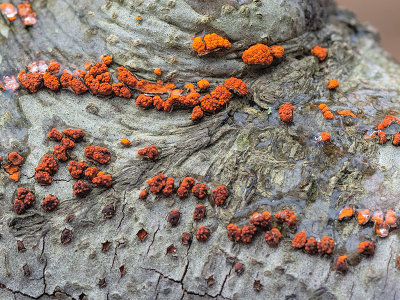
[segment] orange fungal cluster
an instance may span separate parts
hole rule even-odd
[[[324,118],[328,120],[332,120],[334,119],[334,115],[333,114],[330,110],[328,106],[325,104],[321,104],[317,107],[321,110],[321,114],[322,113]]]
[[[336,89],[339,85],[339,81],[335,79],[331,80],[330,80],[327,87],[328,87],[329,91],[330,90]]]
[[[20,173],[20,168],[24,161],[24,159],[21,155],[16,152],[12,152],[8,154],[8,162],[4,164],[3,169],[9,174],[9,178],[14,181],[17,182],[19,181],[21,172]],[[2,159],[3,158],[1,158],[0,163]]]
[[[264,44],[257,44],[250,47],[243,52],[242,57],[243,62],[249,65],[261,65],[268,66],[273,62],[274,58],[281,59],[284,53],[284,49],[280,46],[275,46],[269,47]]]
[[[151,145],[149,146],[138,150],[138,155],[149,158],[149,159],[154,161],[158,159],[158,155],[159,153],[157,148],[155,145]]]
[[[213,51],[215,51],[223,49],[228,49],[231,47],[231,43],[226,39],[214,33],[210,34],[206,34],[203,39],[203,37],[199,36],[200,37],[195,37],[193,40],[192,46],[193,50],[197,52],[199,56],[205,55]]]
[[[279,116],[282,121],[286,123],[289,123],[293,121],[293,115],[294,107],[292,104],[288,103],[285,103],[281,105],[279,109]]]
[[[321,61],[325,60],[326,56],[327,58],[328,50],[325,48],[321,47],[317,45],[311,50],[311,54],[315,56]]]
[[[35,198],[34,194],[29,190],[27,188],[21,187],[17,190],[17,197],[14,201],[14,205],[13,206],[15,213],[20,214],[24,213],[25,211],[33,205]]]

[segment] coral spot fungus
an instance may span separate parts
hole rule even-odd
[[[290,211],[286,209],[282,211],[279,211],[275,216],[278,222],[286,222],[289,226],[293,226],[296,225],[296,217],[293,211]]]
[[[63,131],[64,134],[75,141],[75,142],[79,142],[83,140],[83,139],[86,134],[82,129],[67,129]]]
[[[332,120],[334,119],[334,115],[333,114],[330,110],[328,106],[325,105],[327,104],[321,104],[317,107],[321,110],[321,114],[322,113],[324,118],[328,120]]]
[[[232,77],[230,78],[225,80],[224,85],[227,89],[232,91],[240,95],[241,96],[247,95],[248,93],[248,89],[246,83],[245,84],[242,80]]]
[[[273,61],[274,57],[270,49],[267,45],[263,44],[257,44],[250,47],[246,50],[243,52],[242,57],[243,62],[249,65],[263,65],[267,66],[271,64]]]
[[[347,263],[347,256],[340,256],[337,258],[336,265],[336,270],[343,273],[347,272],[348,268]]]
[[[305,231],[300,231],[302,232],[297,233],[292,241],[292,247],[296,248],[300,248],[299,249],[304,247],[307,241],[306,239],[306,235]]]
[[[111,160],[111,156],[109,150],[106,148],[102,148],[97,146],[89,145],[91,146],[87,146],[84,151],[85,152],[85,156],[92,159],[101,164],[106,164]]]
[[[359,244],[358,249],[359,253],[369,256],[373,255],[375,251],[375,246],[373,242],[369,241],[364,241]]]
[[[47,195],[43,200],[41,204],[42,208],[47,211],[51,211],[55,209],[58,205],[59,201],[58,198],[53,195]]]
[[[27,1],[18,5],[18,13],[22,20],[25,25],[32,25],[36,24],[37,20],[36,16],[36,12],[33,10],[29,1]]]
[[[325,60],[326,56],[327,58],[328,50],[325,48],[321,47],[317,45],[311,50],[311,54],[315,56],[321,61]]]
[[[217,206],[223,206],[225,202],[226,199],[228,198],[229,194],[226,186],[217,186],[217,188],[211,191],[215,202]]]
[[[250,218],[250,224],[254,224],[253,225],[265,228],[269,227],[271,222],[271,215],[269,211],[265,211],[261,214],[257,212],[253,213],[251,217]]]
[[[397,133],[393,135],[392,144],[396,146],[399,146],[400,144],[400,132]]]
[[[193,215],[193,219],[197,221],[200,221],[205,217],[206,213],[206,207],[203,205],[197,205],[194,210]]]
[[[321,240],[317,245],[318,253],[321,254],[332,254],[334,249],[334,240],[328,237],[324,236]]]
[[[7,19],[11,22],[15,20],[18,12],[16,7],[13,5],[9,3],[1,3],[0,5],[0,9],[3,14],[7,17]]]
[[[25,212],[28,208],[32,206],[35,199],[35,197],[33,193],[27,189],[22,187],[20,187],[17,191],[17,197],[14,201],[14,205],[13,206],[14,210],[17,214],[21,214]]]
[[[391,227],[393,228],[397,227],[397,218],[396,214],[392,209],[388,209],[385,216],[385,223]]]
[[[293,105],[289,103],[284,103],[286,104],[281,105],[279,109],[279,115],[280,119],[284,122],[289,123],[293,121],[293,113],[294,107]]]
[[[331,80],[330,80],[328,84],[328,89],[332,90],[337,88],[339,85],[339,81],[335,79]]]
[[[91,189],[90,185],[87,182],[80,180],[76,182],[73,187],[73,192],[77,197],[82,198],[86,197],[89,193],[90,193]]]
[[[70,173],[72,177],[77,179],[81,178],[84,173],[85,170],[87,165],[86,164],[85,162],[81,161],[70,161],[69,164],[68,170]]]
[[[168,222],[174,227],[178,225],[180,219],[181,213],[176,209],[174,209],[169,213],[168,218]]]
[[[177,194],[180,199],[183,199],[188,197],[188,194],[191,189],[195,183],[195,180],[191,177],[184,177],[177,191]]]
[[[57,141],[61,141],[62,137],[63,137],[61,133],[55,128],[52,128],[50,132],[48,133],[48,137],[49,139],[53,139]]]
[[[340,221],[346,218],[351,218],[354,214],[354,207],[352,206],[345,206],[341,211],[338,217],[339,222]]]
[[[241,236],[242,230],[237,225],[233,224],[229,224],[227,227],[227,231],[229,240],[233,242],[238,242],[241,240]]]
[[[315,239],[314,237],[310,237],[312,238],[308,239],[305,245],[305,252],[312,255],[317,253],[318,251],[318,243]]]
[[[379,142],[377,143],[381,144],[381,145],[386,143],[387,141],[387,135],[384,131],[380,131],[378,132]]]
[[[216,51],[222,49],[228,49],[231,47],[231,43],[226,39],[214,33],[211,34],[206,34],[203,39],[203,37],[195,37],[193,40],[192,46],[193,50],[197,52],[199,56],[201,56],[209,53],[212,51]]]
[[[103,175],[98,175],[92,180],[93,184],[97,187],[102,187],[109,188],[112,184],[112,177],[110,174],[107,174]]]
[[[370,214],[370,210],[368,209],[362,209],[364,210],[359,210],[357,216],[357,220],[359,224],[360,225],[364,225],[369,221],[371,216]]]
[[[276,228],[272,228],[271,230],[266,232],[265,237],[265,241],[266,241],[268,245],[273,247],[277,246],[280,240],[281,236],[281,235],[280,231]]]
[[[198,183],[192,188],[192,192],[195,197],[199,199],[202,199],[206,197],[207,195],[207,188],[206,184],[202,183]]]
[[[139,197],[140,200],[145,200],[147,198],[148,194],[147,190],[145,189],[144,189],[140,192]]]
[[[159,173],[159,174],[155,176],[151,179],[147,181],[148,186],[149,184],[150,190],[153,194],[155,194],[160,193],[165,186],[166,184],[166,178],[163,173]]]
[[[43,74],[36,72],[26,74],[25,70],[23,70],[18,74],[17,78],[25,88],[31,93],[37,93],[40,88],[43,82]]]
[[[200,90],[206,90],[208,89],[210,85],[208,80],[204,79],[201,79],[201,80],[197,82],[197,85]]]
[[[128,89],[124,83],[113,83],[112,86],[112,90],[116,96],[124,98],[129,99],[132,97],[131,91]]]
[[[129,139],[124,138],[123,137],[120,141],[122,145],[124,145],[126,147],[130,147],[131,145],[131,143]]]
[[[22,164],[23,162],[23,157],[19,154],[17,152],[13,152],[8,154],[8,159],[13,165],[18,166]]]
[[[151,145],[149,146],[138,150],[138,155],[149,158],[151,160],[156,160],[158,159],[158,155],[159,153],[157,148],[155,145]]]
[[[325,132],[321,132],[319,136],[315,139],[319,142],[329,142],[331,139],[331,135],[329,133]]]
[[[192,111],[191,121],[192,120],[194,121],[202,119],[204,115],[204,113],[200,106],[195,106]]]
[[[165,197],[168,197],[172,195],[174,191],[174,179],[172,178],[167,178],[165,182],[165,186],[162,192]]]
[[[158,76],[161,76],[162,74],[162,70],[159,68],[155,68],[154,70],[154,74]]]
[[[244,243],[249,243],[251,242],[253,237],[257,230],[256,226],[252,225],[244,225],[242,229],[241,237],[241,241]]]
[[[338,110],[337,113],[342,116],[346,116],[350,117],[357,118],[357,117],[354,113],[353,114],[351,110]]]
[[[200,226],[199,226],[197,231],[196,233],[196,237],[198,241],[203,242],[208,240],[211,234],[210,229],[203,225],[202,225]]]

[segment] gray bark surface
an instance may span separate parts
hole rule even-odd
[[[85,295],[89,299],[357,299],[397,299],[398,273],[395,262],[400,251],[396,229],[385,239],[377,238],[372,226],[360,227],[355,220],[340,223],[336,220],[338,210],[345,204],[384,210],[391,208],[398,211],[400,161],[397,148],[389,143],[381,146],[374,140],[364,140],[363,135],[389,114],[399,114],[400,68],[380,46],[377,33],[370,27],[360,25],[351,13],[337,9],[332,1],[232,1],[173,1],[79,1],[44,0],[31,3],[38,14],[38,23],[31,28],[0,20],[0,75],[15,74],[34,59],[55,59],[73,71],[103,54],[113,54],[115,66],[124,65],[143,78],[154,80],[153,68],[160,67],[164,72],[163,78],[182,84],[205,78],[216,84],[233,75],[242,77],[251,92],[245,99],[234,98],[226,109],[195,124],[190,119],[189,111],[182,110],[169,113],[139,109],[132,100],[99,98],[88,94],[77,96],[68,91],[54,93],[44,89],[35,94],[19,91],[17,95],[0,93],[0,156],[16,150],[26,157],[19,184],[11,182],[4,171],[0,172],[0,229],[0,299],[82,299]],[[47,132],[52,128],[82,128],[88,135],[72,152],[74,160],[84,160],[83,148],[91,144],[105,146],[112,151],[112,162],[101,169],[113,175],[114,185],[109,190],[94,189],[86,199],[77,199],[72,192],[74,181],[62,163],[51,186],[39,186],[34,179],[35,168],[44,154],[52,151],[54,143],[47,140]],[[178,181],[188,175],[212,188],[222,184],[227,185],[231,193],[224,208],[216,207],[211,196],[202,202],[191,196],[185,200],[151,196],[145,201],[137,200],[148,179],[160,172]],[[294,210],[298,218],[298,229],[280,225],[283,239],[277,248],[268,247],[261,233],[248,245],[231,243],[227,238],[226,227],[230,222],[243,226],[253,212],[267,210],[275,213],[286,208]],[[263,69],[248,67],[239,59],[243,49],[258,42],[283,45],[286,55],[280,63]],[[318,239],[326,235],[336,240],[335,253],[330,257],[311,256],[292,248],[291,241],[295,233],[302,230]],[[199,58],[191,49],[191,37],[205,33],[221,33],[233,42],[230,51]],[[13,212],[12,203],[18,186],[26,186],[34,191],[37,199],[34,208],[19,216]],[[207,225],[212,233],[206,244],[195,241],[189,246],[181,245],[181,234],[186,231],[195,234],[198,225]],[[350,109],[358,115],[357,119],[340,118],[327,122],[316,106],[325,102],[333,110]],[[161,159],[154,163],[139,158],[136,150],[155,143],[161,150]],[[279,120],[278,107],[289,100],[295,106],[294,123],[287,126]],[[357,245],[367,237],[377,243],[374,257],[359,259]],[[47,194],[54,194],[61,200],[56,212],[44,213],[39,204]],[[337,255],[348,255],[349,272],[344,276],[333,269]],[[328,59],[321,63],[308,52],[317,44],[329,48]],[[193,208],[201,202],[207,207],[207,218],[201,222],[192,221]],[[183,213],[178,227],[172,228],[167,221],[168,212],[175,208]],[[324,130],[333,136],[332,144],[322,146],[313,139]],[[73,241],[62,246],[60,236],[64,227],[73,230]],[[101,211],[109,203],[116,205],[116,215],[106,220]],[[328,92],[326,82],[334,77],[340,81],[338,92]],[[245,264],[245,272],[239,277],[233,270],[236,261]],[[131,148],[121,147],[119,140],[125,137],[135,142]],[[143,227],[149,234],[143,243],[135,234]],[[27,250],[21,253],[17,251],[17,240],[23,240]],[[263,286],[259,293],[252,288],[257,279]],[[31,275],[24,278],[24,264],[30,265]],[[165,254],[171,243],[176,247],[176,254]],[[109,251],[102,251],[102,242],[111,241]],[[104,277],[107,285],[101,289],[97,283]],[[71,213],[75,217],[70,224],[64,220]],[[120,266],[125,267],[126,275],[121,278]],[[206,284],[210,275],[215,280],[213,285]],[[139,14],[144,18],[140,24],[135,19]],[[390,129],[394,134],[400,129],[392,125]]]

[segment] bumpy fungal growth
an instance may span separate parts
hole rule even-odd
[[[375,230],[376,234],[380,236],[381,237],[387,237],[389,235],[390,227],[389,225],[382,221],[383,222],[375,222]]]
[[[357,216],[357,220],[360,226],[361,225],[365,225],[369,221],[371,216],[370,211],[369,209],[362,209],[364,210],[359,210]]]
[[[206,197],[207,195],[207,188],[206,184],[202,183],[198,183],[192,188],[192,192],[195,197],[199,199],[202,199]]]
[[[217,206],[223,206],[225,202],[229,195],[228,191],[226,186],[217,186],[217,188],[211,191],[215,202]]]
[[[120,140],[121,144],[125,146],[126,147],[130,147],[131,145],[131,143],[129,139],[124,138]]]
[[[330,110],[328,106],[325,105],[327,104],[321,104],[317,107],[321,110],[321,114],[322,113],[324,118],[328,120],[332,120],[334,119],[334,115],[333,114]]]
[[[138,82],[137,78],[133,75],[125,68],[121,66],[117,69],[118,73],[118,77],[117,75],[119,81],[122,82],[129,87],[134,88],[136,88],[138,83]]]
[[[112,177],[110,174],[107,174],[103,175],[99,175],[92,180],[93,184],[97,187],[102,187],[109,188],[112,184]]]
[[[200,226],[199,226],[197,231],[196,233],[196,237],[198,241],[203,242],[208,240],[211,234],[210,229],[203,225],[202,225]]]
[[[69,164],[68,170],[73,178],[74,178],[78,179],[82,177],[87,166],[85,162],[81,161],[70,161]]]
[[[168,197],[172,195],[174,191],[174,179],[172,178],[167,178],[166,181],[165,186],[162,192],[165,197]]]
[[[396,146],[399,146],[400,144],[400,132],[397,133],[393,135],[392,144]]]
[[[107,55],[102,55],[101,57],[100,55],[100,60],[102,60],[107,66],[111,64],[112,62],[113,61],[111,56]]]
[[[144,95],[145,94],[140,94],[136,99],[136,105],[143,108],[151,108],[153,105],[153,97]]]
[[[82,129],[67,129],[63,131],[64,134],[75,141],[75,142],[79,142],[83,140],[83,139],[86,134]]]
[[[77,197],[82,198],[86,197],[90,192],[91,191],[91,187],[90,186],[86,181],[79,180],[74,184],[73,188],[73,192]]]
[[[195,180],[191,177],[184,177],[177,191],[177,194],[180,199],[183,199],[188,197],[189,192],[195,183]]]
[[[265,241],[266,241],[268,245],[273,247],[277,246],[280,240],[281,236],[281,235],[280,231],[276,228],[272,228],[271,230],[266,232],[265,237]]]
[[[281,105],[279,109],[279,115],[280,119],[284,122],[289,123],[293,121],[293,113],[294,107],[293,105],[289,103],[284,103],[286,104]]]
[[[169,213],[168,218],[168,222],[174,227],[178,225],[180,219],[181,213],[176,209],[174,209]]]
[[[322,255],[323,254],[332,254],[334,249],[334,240],[328,237],[324,236],[321,240],[317,245],[318,253]]]
[[[209,85],[209,81],[205,79],[201,79],[201,80],[197,82],[197,85],[200,90],[206,90],[208,89],[210,84]]]
[[[337,113],[342,116],[346,116],[350,117],[357,118],[357,117],[354,113],[353,114],[351,110],[338,110]]]
[[[106,164],[111,160],[111,156],[109,150],[106,148],[102,148],[98,146],[90,145],[91,146],[87,146],[84,151],[85,152],[85,156],[92,159],[101,164]]]
[[[359,253],[369,256],[373,255],[375,251],[375,246],[373,242],[369,241],[364,241],[359,244],[358,249]]]
[[[154,194],[160,193],[165,186],[166,184],[166,178],[163,173],[159,173],[159,174],[155,176],[151,179],[147,181],[147,185],[148,184],[150,188],[150,192],[151,192]]]
[[[345,206],[341,211],[338,217],[339,222],[340,221],[346,218],[351,218],[354,214],[355,211],[353,206]]]
[[[162,74],[162,70],[159,68],[155,68],[154,70],[154,74],[158,76],[161,76]]]
[[[85,169],[84,174],[87,180],[91,181],[96,177],[99,172],[98,168],[94,166],[90,167],[89,167]]]
[[[204,115],[204,113],[200,106],[195,106],[192,111],[191,120],[195,121],[198,120],[202,119]]]
[[[305,245],[305,252],[312,255],[316,254],[318,251],[318,243],[315,239],[314,237],[310,237],[312,238],[308,239]]]
[[[44,86],[53,91],[56,91],[60,89],[61,85],[58,78],[54,75],[50,73],[47,72],[43,74],[43,78]]]
[[[41,207],[46,211],[51,211],[55,209],[58,205],[59,204],[59,200],[53,195],[47,195],[43,200],[41,204]]]
[[[271,46],[270,49],[271,54],[276,58],[278,58],[278,59],[283,57],[284,53],[284,48],[282,46],[276,45],[275,46]]]
[[[129,99],[132,97],[131,91],[127,88],[125,84],[121,82],[122,83],[113,83],[112,86],[112,90],[116,96],[124,98]]]
[[[32,25],[36,24],[37,20],[36,13],[32,8],[29,1],[27,1],[18,5],[18,13],[21,18],[21,19],[25,25]]]
[[[391,115],[386,115],[384,119],[381,123],[377,124],[376,127],[379,130],[383,130],[390,126],[393,122],[400,124],[400,120],[397,118]]]
[[[296,224],[296,217],[293,211],[290,211],[286,209],[282,211],[279,211],[275,216],[278,222],[285,222],[290,226],[295,226]]]
[[[238,242],[241,240],[241,236],[242,230],[237,225],[233,224],[229,224],[227,227],[227,231],[229,240],[233,242]]]
[[[61,133],[55,128],[52,128],[50,132],[48,134],[48,138],[51,139],[58,141],[62,141],[61,140],[63,137]]]
[[[138,155],[149,158],[150,160],[154,160],[153,161],[158,159],[158,155],[159,153],[157,148],[155,145],[151,145],[149,146],[138,150]]]
[[[211,93],[204,96],[200,99],[200,104],[201,108],[204,112],[213,113],[217,112],[219,110],[225,105],[228,103],[232,96],[232,95],[226,87],[222,85],[218,85]]]
[[[60,67],[61,67],[60,63],[57,62],[53,60],[51,60],[48,66],[47,71],[53,74],[56,74],[60,72]]]
[[[381,145],[386,143],[387,141],[387,135],[384,131],[380,131],[378,132],[379,142],[377,143],[381,144]]]
[[[306,236],[305,230],[297,233],[292,241],[292,247],[300,249],[304,247],[307,241]]]
[[[70,150],[74,148],[75,146],[75,144],[71,139],[67,138],[62,138],[61,143],[61,145],[65,147],[68,150]]]
[[[224,85],[227,89],[232,91],[240,95],[241,96],[247,95],[248,93],[248,89],[246,83],[245,84],[242,80],[232,77],[230,78],[225,80]]]
[[[195,37],[192,44],[192,47],[198,54],[200,56],[210,53],[212,51],[214,51],[222,49],[228,49],[231,47],[231,43],[226,39],[214,33],[210,34],[205,34],[204,38],[200,37]]]
[[[52,182],[52,178],[48,172],[40,171],[36,171],[35,174],[35,179],[37,183],[44,185],[50,185]]]
[[[53,153],[56,158],[61,161],[63,161],[63,162],[68,160],[68,155],[66,147],[62,145],[56,145],[55,147],[54,145]]]
[[[24,70],[19,73],[17,77],[18,79],[25,88],[31,93],[37,93],[40,88],[43,82],[43,74],[36,72],[26,74],[25,70]]]
[[[336,265],[336,270],[343,273],[347,272],[348,268],[347,263],[347,256],[343,255],[345,256],[340,256],[337,258]]]
[[[271,52],[269,47],[267,45],[263,44],[257,44],[250,47],[246,50],[243,52],[242,57],[243,62],[249,65],[263,65],[267,66],[271,64],[273,61],[274,57]]]
[[[317,45],[311,50],[311,54],[315,56],[321,61],[325,60],[326,56],[327,58],[328,50],[325,48],[323,48]]]
[[[244,225],[242,229],[241,240],[244,243],[249,243],[251,242],[253,237],[257,230],[256,226],[252,225]]]
[[[9,3],[1,3],[0,5],[0,9],[2,13],[6,16],[9,21],[11,22],[15,20],[18,12],[17,8],[13,5]]]
[[[145,200],[147,198],[148,194],[147,190],[145,189],[144,189],[140,192],[139,197],[140,200]]]
[[[323,142],[325,143],[330,142],[331,138],[331,135],[329,133],[325,132],[321,132],[319,136],[315,139],[319,142]]]
[[[262,227],[265,228],[269,227],[271,223],[271,215],[269,211],[265,211],[261,214],[257,212],[253,213],[251,217],[250,218],[250,223],[256,226]]]
[[[197,221],[200,221],[205,217],[206,213],[206,207],[203,205],[197,205],[194,210],[193,215],[193,219]]]
[[[339,81],[335,79],[331,80],[330,80],[327,87],[328,87],[328,89],[332,90],[337,88],[339,85]]]
[[[18,166],[22,164],[24,159],[23,158],[21,155],[16,152],[12,152],[8,154],[8,159],[13,165]]]
[[[33,193],[27,189],[22,187],[20,187],[17,191],[17,197],[14,201],[14,205],[13,206],[14,210],[17,214],[21,214],[25,212],[28,208],[32,206],[35,199],[35,197]]]
[[[385,216],[385,223],[391,227],[392,228],[398,227],[397,226],[397,218],[396,214],[392,209],[388,209]]]

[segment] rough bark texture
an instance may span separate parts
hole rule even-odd
[[[146,79],[155,79],[152,70],[157,66],[165,71],[164,78],[184,83],[205,77],[215,84],[232,75],[241,75],[252,91],[246,99],[232,99],[227,109],[196,124],[191,123],[188,111],[159,112],[140,110],[133,102],[118,98],[104,99],[89,95],[77,96],[67,91],[56,93],[43,90],[33,95],[20,91],[18,95],[0,94],[0,154],[4,156],[14,149],[25,154],[26,161],[22,169],[23,176],[17,185],[0,171],[1,230],[0,249],[0,299],[49,299],[52,294],[58,299],[138,299],[369,299],[397,299],[398,271],[395,267],[399,248],[394,231],[385,239],[377,238],[371,226],[361,227],[354,221],[340,223],[336,221],[338,209],[345,203],[375,209],[400,208],[398,202],[400,161],[398,151],[391,143],[381,146],[374,140],[363,140],[364,132],[373,129],[386,113],[399,113],[400,67],[380,48],[376,32],[357,23],[353,15],[336,9],[331,1],[201,1],[97,1],[34,1],[33,6],[38,12],[38,24],[28,29],[1,20],[0,71],[4,75],[17,72],[33,59],[56,59],[71,69],[81,67],[86,60],[94,60],[101,54],[112,53],[116,64],[127,65]],[[90,144],[105,146],[112,151],[112,162],[103,169],[113,175],[115,184],[108,190],[95,189],[86,199],[79,200],[71,193],[74,182],[63,163],[50,187],[42,187],[34,182],[34,170],[42,155],[51,152],[54,144],[46,139],[47,132],[52,128],[83,128],[87,133],[85,140],[72,151],[76,159],[83,160],[83,148]],[[146,182],[159,171],[178,180],[190,175],[214,188],[220,184],[226,184],[232,193],[225,207],[217,208],[211,198],[199,202],[192,196],[186,200],[150,196],[145,202],[137,199]],[[284,238],[277,248],[268,247],[260,233],[250,245],[234,244],[227,239],[226,226],[230,223],[245,224],[252,212],[267,210],[275,212],[284,208],[292,208],[298,217],[297,229],[280,226]],[[240,61],[240,54],[247,46],[262,41],[271,44],[280,43],[285,49],[285,58],[280,64],[264,69],[249,68]],[[327,235],[334,238],[336,246],[333,257],[310,256],[291,247],[291,239],[300,229],[317,238]],[[200,58],[191,51],[191,37],[205,32],[218,32],[234,42],[231,51]],[[19,217],[12,211],[12,203],[18,186],[25,186],[34,190],[37,200],[34,208]],[[333,109],[353,109],[360,118],[326,121],[317,108],[318,103],[326,103]],[[195,233],[198,225],[208,225],[212,233],[209,241],[185,246],[180,243],[182,232]],[[359,260],[357,244],[367,236],[377,243],[375,257]],[[155,143],[161,150],[161,159],[156,162],[146,161],[136,156],[137,149]],[[279,121],[277,108],[288,100],[295,106],[294,123],[288,126]],[[40,207],[40,201],[50,193],[60,198],[60,206],[55,212],[45,213]],[[345,254],[349,256],[350,272],[345,275],[336,273],[333,267],[336,256]],[[317,44],[330,48],[328,58],[323,64],[308,53]],[[200,202],[207,206],[207,218],[199,223],[192,220],[193,208]],[[173,229],[167,222],[168,212],[176,207],[182,214],[179,226]],[[332,144],[322,146],[313,139],[322,131],[330,132],[333,138]],[[73,230],[73,241],[62,246],[60,236],[64,227]],[[116,206],[116,216],[106,220],[101,211],[110,202]],[[333,93],[327,90],[326,81],[333,78],[340,80],[340,89]],[[245,272],[239,277],[232,268],[237,260],[245,264]],[[118,141],[125,136],[136,142],[131,148],[123,148]],[[135,234],[143,227],[149,234],[143,243]],[[17,252],[17,240],[23,240],[27,251]],[[252,288],[256,279],[264,286],[259,293]],[[109,251],[102,251],[102,242],[111,241]],[[176,254],[165,254],[172,243],[176,248]],[[23,270],[25,264],[30,266],[31,275],[26,277]],[[70,224],[64,220],[71,213],[75,217]],[[98,282],[104,278],[107,286],[99,287]],[[215,283],[208,286],[207,280],[212,275]],[[127,273],[121,278],[120,269],[122,265]],[[143,23],[135,20],[137,15],[143,16]]]

